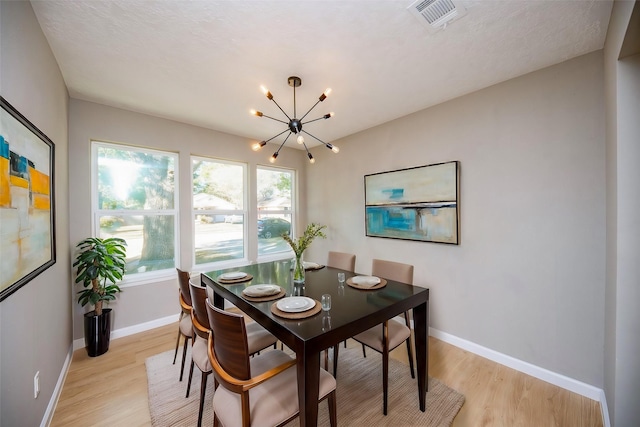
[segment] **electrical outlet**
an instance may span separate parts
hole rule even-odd
[[[39,376],[40,375],[39,371],[37,371],[34,377],[34,398],[35,400],[38,396],[40,391]]]

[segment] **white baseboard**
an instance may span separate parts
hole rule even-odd
[[[70,347],[64,363],[60,373],[50,400],[45,412],[40,427],[48,427],[52,420],[66,377],[71,363],[73,352],[72,346]]]
[[[606,427],[611,427],[611,425],[608,408],[607,404],[606,397],[604,390],[601,390],[601,393],[599,401],[601,406],[603,422],[603,426]]]
[[[599,402],[601,406],[604,427],[610,427],[608,412],[604,390],[563,375],[501,353],[466,340],[441,331],[433,328],[429,328],[429,335],[440,340],[475,354],[557,386]]]

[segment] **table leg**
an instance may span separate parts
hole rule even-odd
[[[319,388],[320,362],[320,352],[306,353],[303,348],[302,351],[296,353],[297,361],[298,394],[300,418],[300,427],[317,427]]]
[[[428,316],[428,302],[421,304],[413,309],[415,342],[416,346],[416,354],[419,400],[420,410],[424,412],[426,409],[426,393],[428,389],[428,324],[427,320]]]
[[[213,305],[217,308],[224,310],[224,301],[225,301],[223,297],[214,291],[213,297],[214,297]]]

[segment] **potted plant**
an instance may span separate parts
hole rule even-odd
[[[286,233],[282,234],[283,239],[290,245],[295,255],[295,261],[293,269],[293,279],[294,283],[304,283],[305,279],[305,271],[302,257],[304,252],[316,237],[327,238],[323,231],[327,226],[311,223],[306,228],[302,236],[295,241]]]
[[[80,250],[72,267],[77,267],[77,276],[74,283],[82,283],[85,289],[79,291],[78,301],[83,307],[89,304],[94,306],[93,310],[84,314],[85,345],[89,356],[94,357],[105,353],[109,347],[111,324],[111,308],[103,308],[103,302],[115,300],[117,295],[121,290],[116,282],[122,279],[125,273],[126,255],[126,241],[120,238],[110,238],[104,239],[91,237],[83,240],[75,247]]]

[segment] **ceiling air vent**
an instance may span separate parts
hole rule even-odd
[[[452,21],[466,15],[466,9],[460,5],[455,3],[451,0],[417,0],[408,7],[407,9],[422,22],[427,24],[428,28],[433,32],[443,29]]]

